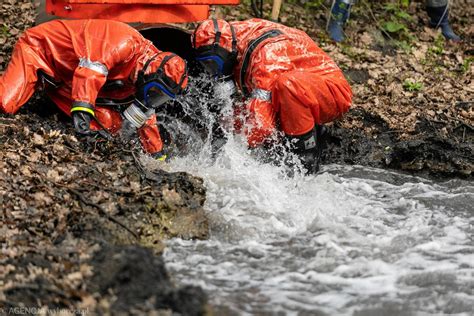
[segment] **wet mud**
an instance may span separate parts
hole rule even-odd
[[[344,119],[345,123],[357,123],[358,128],[345,128],[341,122],[336,122],[328,128],[328,134],[326,138],[326,147],[322,159],[323,163],[355,164],[367,166],[392,169],[412,174],[434,178],[471,178],[474,167],[474,135],[472,127],[453,124],[447,127],[452,131],[449,138],[440,133],[441,128],[446,127],[446,123],[435,123],[426,118],[421,118],[416,126],[416,133],[405,138],[401,137],[402,131],[391,129],[382,118],[361,108],[357,108],[350,111]]]
[[[157,313],[167,315],[175,312],[185,315],[200,315],[208,313],[207,298],[202,289],[195,287],[177,287],[169,277],[161,257],[164,239],[179,237],[186,239],[204,239],[208,237],[208,221],[204,211],[205,191],[202,180],[185,173],[171,173],[155,168],[145,172],[143,156],[133,144],[124,144],[116,140],[107,141],[97,138],[77,139],[68,120],[56,112],[50,113],[42,98],[36,102],[32,102],[15,116],[0,115],[0,200],[2,207],[0,213],[0,241],[2,248],[0,255],[0,307],[6,314],[21,310],[31,314],[42,310],[57,311],[61,309],[89,315],[140,315]]]
[[[0,244],[0,309],[8,313],[18,308],[66,309],[70,311],[92,315],[132,315],[180,313],[186,315],[208,314],[207,297],[199,287],[177,287],[169,277],[160,254],[164,247],[162,241],[167,238],[204,239],[208,237],[208,222],[204,211],[205,189],[201,179],[185,173],[170,173],[160,169],[145,170],[136,148],[114,141],[76,138],[69,119],[62,116],[51,103],[34,101],[14,116],[0,115]],[[406,134],[404,130],[396,129],[376,111],[374,102],[366,102],[375,91],[379,96],[392,95],[390,102],[379,102],[392,105],[392,101],[409,100],[396,89],[374,90],[388,85],[387,76],[375,73],[369,66],[379,59],[384,68],[387,60],[346,49],[353,60],[349,61],[340,52],[345,48],[340,46],[329,51],[345,71],[359,98],[356,103],[368,103],[366,107],[354,107],[342,120],[329,125],[322,163],[357,164],[391,169],[418,175],[439,178],[472,178],[473,162],[473,132],[468,120],[441,120],[439,116],[418,115],[414,130]],[[22,30],[32,25],[36,15],[30,1],[23,0],[14,5],[5,5],[5,22],[11,29],[0,50],[0,70],[4,70],[16,40]],[[394,48],[374,46],[373,50],[389,56],[396,56]],[[473,102],[459,102],[453,108],[460,112],[470,111]],[[401,311],[399,307],[388,306],[371,314],[389,313],[394,315]],[[425,58],[441,63],[443,58],[452,57],[449,50],[436,59],[427,51]],[[413,98],[421,102],[420,107],[427,106],[428,92],[426,96]],[[299,27],[310,33],[317,29],[312,26],[305,29],[304,23],[297,21]],[[473,56],[471,51],[462,53],[460,57]],[[431,33],[427,32],[429,43],[433,42]],[[15,17],[15,21],[7,21],[6,16]],[[26,309],[25,315],[38,310]],[[403,84],[394,79],[397,87]],[[354,39],[366,35],[361,32]],[[434,90],[444,90],[436,86]]]
[[[93,257],[92,264],[94,270],[101,271],[93,276],[89,281],[91,290],[100,294],[102,298],[113,295],[110,311],[114,314],[119,313],[127,314],[130,310],[137,314],[144,313],[153,310],[171,310],[186,315],[202,315],[206,313],[206,305],[207,297],[201,288],[193,286],[186,286],[179,288],[175,288],[169,278],[162,258],[153,254],[150,249],[133,246],[105,246]]]

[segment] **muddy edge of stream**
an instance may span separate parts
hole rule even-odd
[[[1,192],[0,233],[2,249],[0,256],[0,308],[4,311],[24,307],[48,307],[52,309],[62,308],[96,314],[141,314],[151,311],[175,311],[190,315],[207,313],[209,309],[205,293],[197,286],[176,287],[168,276],[161,257],[163,239],[174,237],[190,239],[205,239],[208,235],[208,223],[204,209],[205,191],[202,180],[186,173],[148,172],[140,169],[140,159],[129,151],[121,149],[121,144],[116,142],[78,141],[69,123],[58,114],[51,114],[51,105],[36,97],[33,102],[14,116],[0,115],[0,188]],[[456,177],[471,179],[473,166],[473,141],[472,125],[463,120],[444,120],[434,119],[418,109],[415,97],[412,108],[420,113],[414,128],[408,135],[390,125],[379,111],[369,112],[365,106],[355,106],[342,121],[330,125],[323,162],[327,163],[358,164],[392,169],[441,179]],[[1,18],[10,35],[1,37],[0,56],[0,72],[8,61],[14,43],[23,30],[32,24],[35,17],[34,8],[28,0],[17,0],[3,6]],[[349,68],[344,71],[358,92],[370,79],[369,71]],[[454,105],[462,111],[472,111],[472,104],[461,100]]]

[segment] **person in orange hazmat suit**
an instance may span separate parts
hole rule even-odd
[[[104,20],[54,20],[29,29],[19,38],[5,72],[0,78],[0,111],[13,115],[33,94],[35,90],[48,82],[46,92],[57,106],[68,115],[72,116],[76,132],[81,135],[90,135],[99,130],[105,130],[112,135],[119,133],[125,125],[136,132],[145,151],[160,158],[163,146],[154,112],[155,108],[183,93],[188,81],[186,62],[180,57],[168,52],[161,52],[137,31],[126,24],[120,22]],[[128,100],[124,111],[99,100]]]
[[[262,19],[252,19],[244,21],[228,22],[223,20],[211,19],[204,21],[196,28],[192,37],[192,42],[197,59],[208,73],[217,78],[221,85],[235,90],[234,81],[238,85],[245,99],[244,106],[236,110],[235,126],[237,130],[242,132],[246,135],[250,148],[259,146],[270,140],[277,130],[282,131],[293,152],[297,154],[308,173],[318,172],[320,151],[319,140],[322,124],[330,122],[342,116],[351,106],[352,91],[342,72],[328,55],[320,49],[310,37],[302,31]]]

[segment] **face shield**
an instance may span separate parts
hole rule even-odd
[[[195,59],[202,65],[204,69],[209,75],[214,76],[220,76],[223,74],[223,70],[224,62],[220,57],[213,55],[215,56],[211,56],[199,57]]]
[[[164,85],[154,81],[145,85],[143,93],[144,97],[144,102],[146,106],[151,108],[155,108],[177,97],[167,89],[166,89]]]

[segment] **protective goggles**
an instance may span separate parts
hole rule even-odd
[[[176,95],[169,91],[164,85],[158,82],[154,81],[146,84],[143,89],[144,101],[145,105],[149,107],[155,108],[177,97]]]
[[[219,76],[223,75],[224,62],[219,56],[213,55],[212,56],[208,56],[200,57],[196,58],[196,59],[203,67],[206,72],[210,75],[215,76]]]

